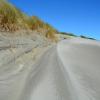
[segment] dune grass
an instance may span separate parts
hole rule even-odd
[[[15,30],[19,27],[17,27],[18,22],[18,18],[20,14],[18,13],[17,9],[10,4],[3,0],[0,0],[0,24],[1,28],[5,29],[5,31],[8,30],[10,31]]]
[[[0,0],[0,30],[13,32],[21,29],[27,29],[39,31],[41,34],[42,32],[44,36],[48,38],[54,39],[55,38],[55,34],[57,31],[50,25],[46,23],[45,23],[37,17],[35,16],[29,16],[20,11],[20,10],[5,0]]]

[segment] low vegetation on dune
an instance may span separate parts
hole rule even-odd
[[[28,30],[26,29],[31,30],[35,31],[34,30],[38,32],[39,33],[40,33],[46,37],[52,39],[56,39],[55,34],[56,33],[57,33],[56,29],[55,29],[50,25],[40,20],[38,17],[34,16],[29,16],[20,11],[19,9],[15,7],[11,4],[5,0],[0,0],[0,31],[7,31],[12,32],[17,31],[23,29]]]
[[[19,29],[23,24],[24,26],[23,21],[23,15],[20,10],[15,7],[9,3],[4,0],[0,0],[0,29],[6,31],[15,31]]]
[[[29,18],[28,22],[27,22],[29,27],[31,30],[35,30],[45,36],[45,37],[54,39],[55,37],[55,35],[53,34],[58,33],[56,29],[55,29],[50,25],[47,23],[45,23],[37,17],[35,16],[33,16]]]
[[[64,37],[65,39],[71,37],[78,37],[86,39],[95,40],[96,40],[96,39],[82,35],[78,36],[72,33],[62,32],[59,33],[65,36]],[[67,36],[67,37],[66,38],[66,36]]]
[[[60,33],[65,35],[77,37],[76,35],[72,33],[62,32]]]
[[[56,33],[58,33],[64,35],[63,39],[64,38],[65,39],[71,37],[78,37],[72,33],[60,32],[59,32],[49,24],[44,22],[37,17],[35,16],[29,16],[20,11],[20,10],[5,0],[0,0],[0,31],[14,32],[20,30],[27,30],[38,31],[36,32],[54,41],[57,41]],[[79,36],[82,38],[90,39],[94,40],[95,39],[84,36]],[[66,36],[67,34],[67,38]]]
[[[79,37],[86,39],[96,40],[96,39],[89,37],[87,37],[82,35]]]

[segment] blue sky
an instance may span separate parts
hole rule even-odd
[[[37,16],[43,20],[43,21],[47,22],[53,26],[60,31],[67,32],[76,33],[74,34],[80,35],[84,35],[88,36],[93,37],[100,40],[100,0],[8,0],[22,10],[24,12],[29,15],[33,15]]]

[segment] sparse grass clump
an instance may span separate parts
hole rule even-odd
[[[26,22],[31,30],[36,30],[40,28],[43,28],[44,22],[43,22],[36,17],[37,16],[31,16],[33,17],[28,17],[26,20]]]
[[[4,29],[8,31],[12,31],[17,29],[18,28],[17,26],[18,22],[18,18],[17,20],[18,16],[17,12],[16,8],[15,8],[10,4],[3,0],[1,0],[0,3],[0,26],[3,30]]]
[[[26,15],[19,10],[19,9],[15,7],[11,4],[4,0],[0,0],[0,30],[7,31],[14,31],[18,30],[22,28],[26,28],[27,24],[26,26],[27,23],[25,23],[26,21]]]
[[[48,38],[53,40],[56,39],[55,34],[56,33],[58,32],[50,25],[46,23],[45,23],[38,18],[39,17],[33,16],[31,17],[29,17],[27,21],[27,23],[29,27],[31,30],[35,30],[43,35]]]

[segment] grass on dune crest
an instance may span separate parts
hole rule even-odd
[[[45,23],[37,17],[35,16],[29,16],[20,11],[19,9],[15,7],[11,4],[5,0],[0,0],[0,30],[13,32],[21,29],[26,29],[33,30],[37,31],[46,37],[51,39],[55,39],[56,37],[55,38],[55,33],[57,33],[57,31],[50,25],[46,23]]]
[[[0,24],[1,26],[0,27],[6,31],[14,31],[18,29],[18,25],[20,19],[21,21],[21,16],[22,16],[20,11],[16,8],[14,7],[9,3],[3,0],[0,0]]]
[[[28,27],[29,25],[31,30],[36,30],[43,35],[48,38],[56,39],[55,34],[56,32],[57,34],[57,30],[52,27],[52,26],[47,23],[45,23],[37,17],[35,16],[33,16],[29,18],[27,22],[28,23]]]

